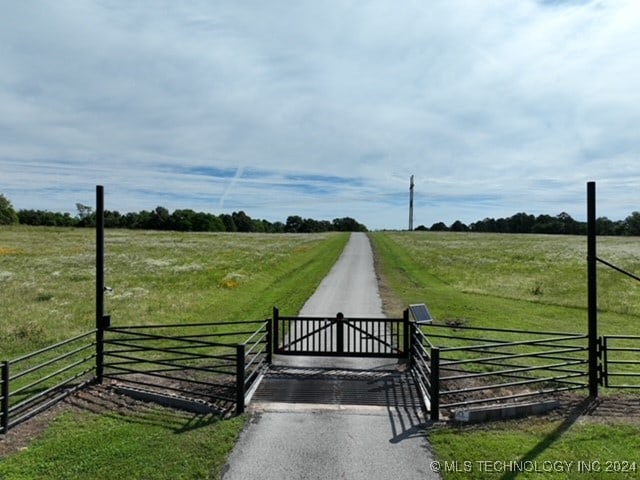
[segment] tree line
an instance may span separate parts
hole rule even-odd
[[[332,221],[318,220],[296,216],[289,216],[285,223],[253,219],[243,211],[217,215],[188,209],[178,209],[170,213],[166,208],[159,206],[153,210],[122,214],[117,211],[104,210],[105,228],[125,228],[132,229],[215,232],[310,233],[336,231],[368,231],[366,226],[349,217],[337,218]],[[466,232],[563,234],[585,235],[587,230],[586,222],[576,221],[566,211],[554,216],[544,214],[536,216],[521,212],[506,218],[487,218],[472,223],[468,225],[458,220],[449,225],[442,222],[435,223],[429,228],[423,225],[417,226],[416,231],[443,231]],[[77,215],[41,210],[15,210],[9,200],[0,192],[0,225],[18,224],[40,226],[95,227],[95,213],[92,207],[76,203]],[[640,212],[635,211],[623,220],[612,220],[606,217],[596,218],[597,233],[601,235],[619,235],[640,236]]]
[[[367,231],[366,226],[349,217],[337,218],[332,221],[310,219],[297,216],[289,216],[285,223],[252,218],[242,211],[218,215],[186,209],[178,209],[171,212],[164,207],[159,206],[152,210],[145,210],[123,214],[117,211],[105,210],[104,215],[105,228],[115,228],[205,232],[248,232],[271,233],[313,233],[335,231]],[[89,227],[94,227],[96,223],[96,215],[93,208],[79,203],[76,204],[77,215],[42,210],[24,209],[16,211],[10,201],[0,193],[0,225],[18,224],[36,226]]]
[[[563,212],[555,216],[545,215],[546,214],[536,216],[522,212],[507,218],[486,218],[467,225],[458,220],[448,226],[442,222],[434,223],[429,229],[422,224],[414,230],[473,232],[510,233],[568,234],[577,235],[587,235],[587,223],[575,220],[568,213]],[[640,236],[640,212],[635,211],[623,220],[614,221],[606,217],[600,217],[596,219],[596,230],[599,235],[619,235]]]

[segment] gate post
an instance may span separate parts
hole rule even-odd
[[[344,317],[342,313],[338,313],[336,317],[336,322],[335,320],[336,328],[336,349],[338,354],[344,354]]]
[[[587,262],[588,284],[588,353],[589,357],[588,361],[589,371],[589,395],[592,397],[598,397],[598,332],[597,325],[598,321],[597,304],[597,263],[596,240],[596,186],[595,182],[587,182]]]
[[[411,355],[413,340],[413,334],[409,320],[409,312],[407,308],[403,312],[403,349],[405,358],[411,360]]]
[[[9,375],[10,377],[9,361],[3,361],[1,374],[2,378],[2,388],[0,394],[2,397],[0,412],[0,433],[7,434],[9,427]]]
[[[266,349],[267,351],[266,356],[266,360],[267,364],[272,365],[273,345],[273,330],[272,332],[273,319],[266,319]]]
[[[431,363],[430,367],[431,371],[430,405],[430,417],[432,421],[439,421],[439,404],[440,374],[440,349],[434,346],[431,350]]]
[[[245,344],[238,344],[236,347],[236,414],[240,415],[244,412],[245,390]]]
[[[104,291],[105,287],[104,276],[104,187],[99,184],[96,188],[96,290],[96,381],[101,384],[103,380],[104,368]]]

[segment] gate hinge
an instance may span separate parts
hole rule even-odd
[[[604,371],[602,363],[599,363],[598,366],[597,370],[598,372],[598,385],[600,386],[604,386],[605,382],[605,371]]]
[[[601,336],[597,338],[597,342],[596,343],[597,347],[596,349],[598,358],[600,359],[602,358],[602,354],[604,350],[603,342],[603,338]]]

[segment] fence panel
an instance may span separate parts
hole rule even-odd
[[[431,386],[432,418],[438,418],[438,413],[432,407],[449,409],[476,404],[494,404],[588,387],[588,348],[587,335],[562,332],[537,332],[520,330],[428,324],[421,327],[431,347]]]
[[[640,389],[640,336],[610,335],[602,336],[602,341],[604,358],[603,362],[604,366],[603,373],[605,387],[631,389]]]
[[[166,393],[212,404],[226,413],[234,408],[240,414],[244,408],[244,392],[255,377],[257,370],[263,363],[267,350],[267,322],[263,321],[160,325],[109,328],[105,333],[105,348],[104,377],[114,381],[133,385],[141,389]]]
[[[434,380],[433,358],[434,348],[428,339],[421,330],[418,324],[412,322],[411,327],[410,356],[410,367],[411,373],[422,395],[425,408],[429,411],[434,412],[438,412],[438,382],[436,377]],[[440,370],[436,369],[436,372]]]
[[[0,431],[5,434],[9,429],[48,408],[70,394],[93,380],[95,375],[95,329],[88,332],[17,358],[3,362],[0,395]]]

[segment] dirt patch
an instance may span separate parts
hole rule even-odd
[[[640,424],[640,396],[636,393],[619,393],[611,394],[601,391],[601,396],[594,399],[588,398],[586,389],[567,391],[551,391],[562,386],[551,384],[547,385],[548,393],[539,393],[524,386],[510,386],[498,388],[494,385],[488,385],[479,378],[470,377],[468,378],[445,381],[441,383],[441,392],[452,391],[458,392],[450,395],[444,395],[440,396],[441,412],[441,418],[448,421],[454,417],[455,411],[476,406],[486,406],[509,405],[527,402],[536,402],[546,400],[554,400],[558,402],[558,408],[539,416],[547,418],[561,418],[580,417],[580,421],[589,422],[614,423],[622,421],[627,423]],[[447,409],[446,404],[462,404]]]
[[[98,385],[85,388],[62,400],[52,407],[9,430],[8,435],[0,435],[0,459],[27,448],[30,442],[41,435],[56,418],[66,412],[87,412],[100,413],[108,411],[127,413],[139,412],[141,408],[145,408],[145,404],[115,393],[108,385]]]
[[[633,393],[617,394],[605,394],[593,399],[588,397],[586,390],[574,391],[561,391],[544,394],[538,394],[525,388],[509,388],[505,387],[490,390],[472,390],[441,397],[441,419],[451,422],[456,411],[477,406],[506,406],[526,402],[534,402],[548,400],[554,400],[558,402],[558,407],[538,416],[544,419],[571,419],[578,422],[594,422],[606,424],[622,423],[640,425],[640,395]],[[466,379],[442,383],[445,390],[460,390],[477,387],[483,385],[478,379]],[[457,403],[462,405],[446,408],[446,404]],[[491,396],[495,399],[502,398],[498,400],[490,400]]]
[[[78,391],[62,400],[50,408],[13,428],[5,435],[0,435],[0,459],[28,448],[30,442],[41,435],[57,417],[65,413],[93,413],[97,414],[114,413],[124,416],[135,416],[151,408],[165,408],[169,411],[176,411],[169,407],[162,407],[156,404],[135,399],[117,392],[117,382],[107,382],[101,385],[91,385]],[[232,402],[223,402],[219,404],[221,411],[230,412],[233,406]],[[199,391],[193,393],[203,396],[212,391],[212,387],[201,386]],[[167,381],[166,385],[171,387],[180,386],[179,379]],[[219,393],[217,387],[214,393]]]

